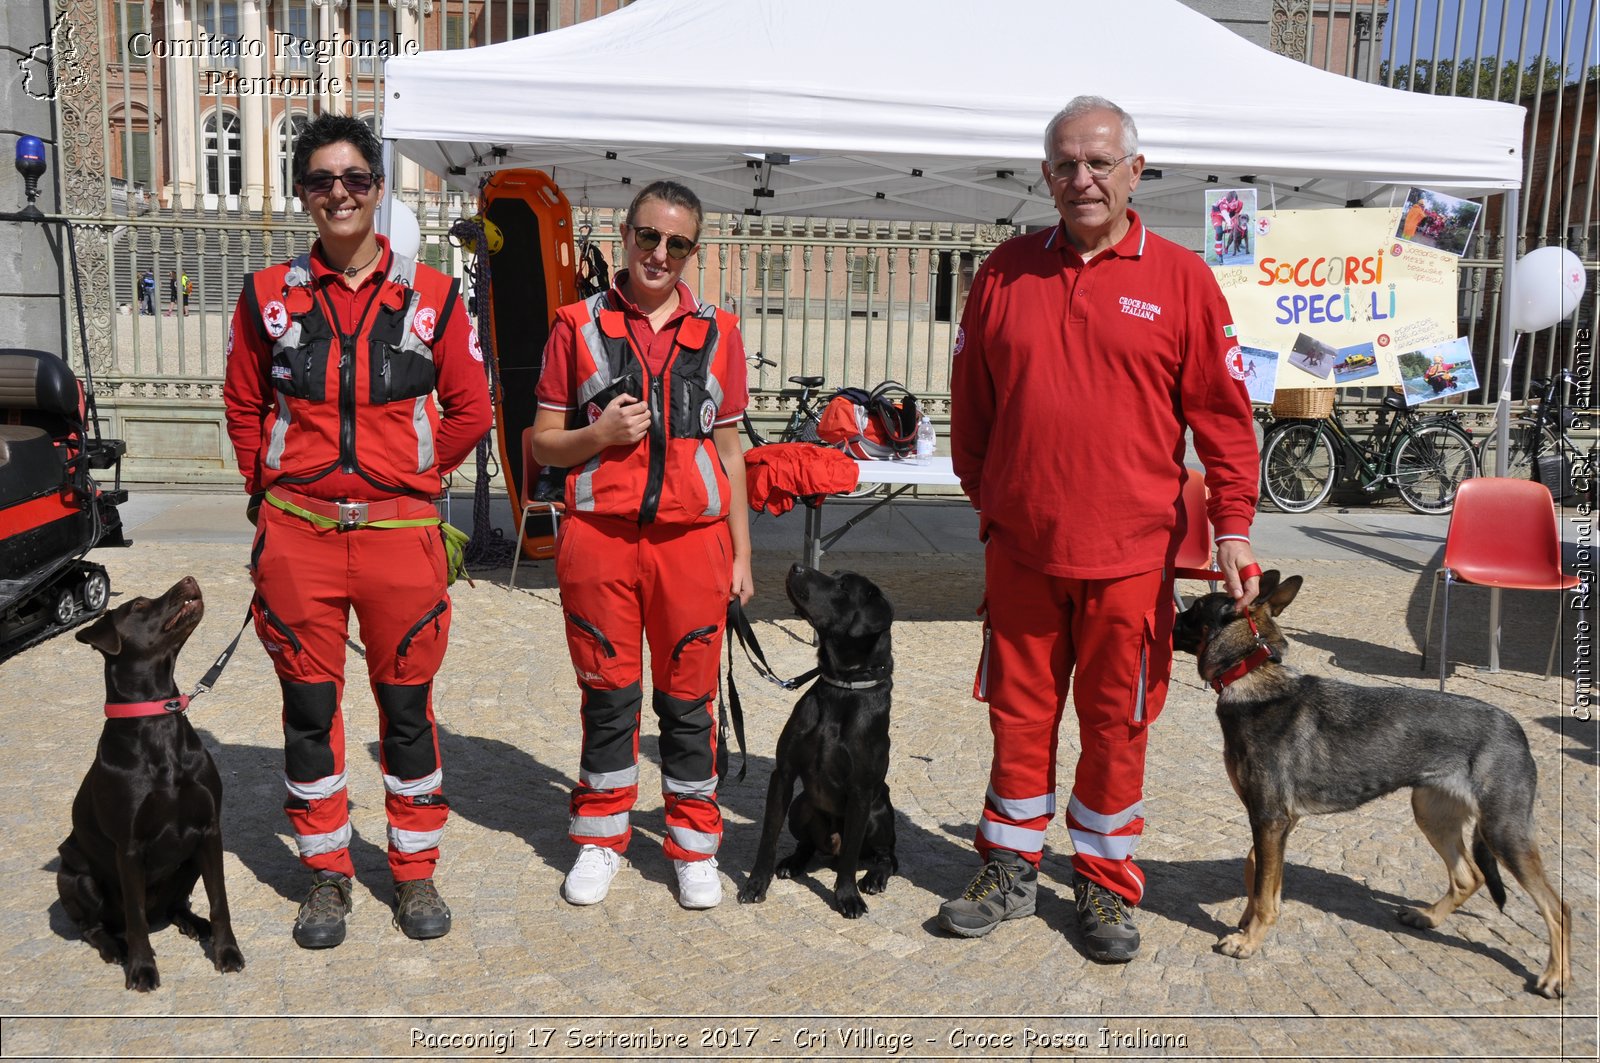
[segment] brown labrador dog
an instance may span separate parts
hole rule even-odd
[[[175,659],[205,612],[200,587],[188,576],[158,598],[139,597],[116,607],[75,636],[105,656],[106,719],[95,758],[73,802],[71,835],[59,846],[58,890],[66,912],[107,963],[126,963],[125,987],[140,991],[155,990],[160,980],[149,936],[152,923],[171,922],[187,937],[212,940],[214,965],[220,972],[239,972],[245,963],[233,934],[224,885],[220,813],[222,789],[217,767],[189,721],[175,679]],[[192,913],[188,900],[196,881],[203,878],[210,903],[210,921]]]

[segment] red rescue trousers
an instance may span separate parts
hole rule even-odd
[[[666,829],[664,849],[670,858],[693,861],[714,856],[720,843],[723,823],[717,801],[715,692],[732,572],[732,540],[725,521],[699,525],[639,525],[630,519],[600,516],[573,516],[562,522],[555,556],[569,649],[582,693],[582,750],[578,782],[571,796],[569,833],[573,841],[625,851],[632,833],[628,817],[638,795],[638,746],[642,691],[642,634],[650,646],[653,710],[657,716]]]
[[[1116,579],[1084,580],[1050,576],[1017,564],[991,542],[986,552],[986,625],[974,697],[988,702],[994,745],[990,784],[976,836],[977,852],[986,859],[993,849],[1013,850],[1037,866],[1056,803],[1056,766],[1060,724],[1070,687],[1082,744],[1066,816],[1076,872],[1137,903],[1143,895],[1144,877],[1132,858],[1144,825],[1142,791],[1148,728],[1164,705],[1170,673],[1174,609],[1170,578],[1161,570]]]
[[[433,876],[448,809],[442,790],[442,770],[431,698],[432,682],[445,652],[452,608],[446,590],[446,556],[438,527],[336,529],[320,527],[268,504],[261,506],[251,563],[257,594],[251,607],[257,632],[273,663],[283,689],[286,809],[304,865],[352,876],[342,699],[350,611],[354,609],[379,718],[380,756],[388,824],[388,861],[396,883]],[[437,515],[428,503],[417,499],[415,516]]]

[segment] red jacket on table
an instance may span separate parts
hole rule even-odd
[[[649,402],[652,417],[645,437],[636,443],[608,447],[568,473],[565,490],[567,513],[623,517],[643,524],[705,524],[726,519],[731,487],[712,438],[713,429],[737,424],[747,404],[746,361],[736,317],[710,304],[700,304],[685,285],[678,283],[679,306],[659,332],[651,332],[647,319],[616,287],[558,310],[546,348],[537,394],[540,407],[568,412],[574,426],[593,422],[616,395],[624,391]]]
[[[1246,388],[1227,368],[1227,357],[1237,346],[1223,294],[1200,256],[1147,231],[1133,211],[1125,238],[1085,264],[1058,227],[1009,239],[989,256],[973,282],[956,340],[952,371],[951,450],[954,470],[980,516],[980,532],[1029,568],[1066,578],[1099,579],[1132,575],[1164,566],[1179,512],[1186,425],[1191,430],[1210,494],[1207,508],[1217,536],[1247,537],[1257,501],[1258,457]]]
[[[481,347],[454,280],[420,263],[412,280],[398,274],[386,240],[379,236],[380,267],[352,291],[316,252],[257,272],[247,279],[230,327],[224,393],[228,430],[248,492],[257,493],[279,482],[312,497],[372,501],[405,495],[430,498],[440,493],[442,477],[460,464],[489,429],[492,417]],[[351,357],[340,358],[341,336],[348,338]]]

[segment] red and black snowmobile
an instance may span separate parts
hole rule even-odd
[[[60,358],[46,352],[0,348],[0,660],[97,615],[107,607],[111,585],[105,567],[82,558],[95,547],[127,545],[117,507],[128,497],[119,481],[124,442],[92,437],[87,396],[75,375]],[[104,489],[96,480],[95,471],[114,469],[113,486]]]

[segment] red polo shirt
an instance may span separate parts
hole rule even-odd
[[[1236,345],[1224,296],[1201,257],[1147,230],[1131,210],[1129,231],[1115,246],[1084,263],[1059,227],[1010,239],[991,254],[975,278],[957,336],[952,371],[951,448],[955,472],[981,516],[982,532],[1027,567],[1065,578],[1111,578],[1149,571],[1165,564],[1178,514],[1186,428],[1191,429],[1210,493],[1209,514],[1218,535],[1248,536],[1257,500],[1258,457],[1246,387],[1227,370],[1226,358]]]

